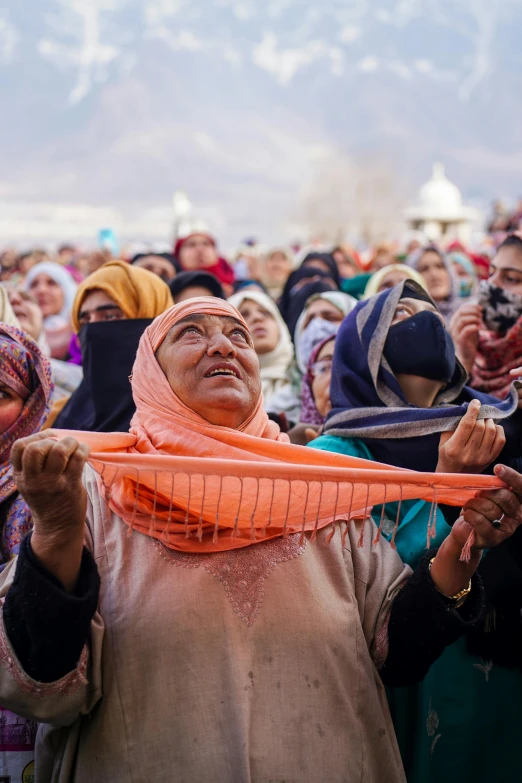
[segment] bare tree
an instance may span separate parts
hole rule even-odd
[[[354,160],[340,154],[331,157],[322,164],[303,194],[300,211],[300,221],[309,235],[320,240],[338,243],[347,240],[373,244],[396,237],[404,226],[402,211],[406,203],[408,187],[391,162],[382,158],[361,156]]]

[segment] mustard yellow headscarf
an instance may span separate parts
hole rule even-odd
[[[81,306],[87,293],[94,290],[102,290],[114,301],[127,317],[131,319],[146,318],[154,319],[174,304],[168,285],[156,275],[146,270],[119,260],[111,260],[90,275],[86,279],[79,287],[74,301],[71,318],[74,330],[78,333],[80,326],[78,319]]]

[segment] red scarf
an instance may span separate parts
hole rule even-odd
[[[510,370],[522,365],[522,316],[517,322],[505,335],[501,336],[493,332],[487,331],[481,332],[479,342],[477,354],[472,372],[471,386],[479,391],[491,394],[502,400],[506,398],[514,378],[509,374]]]
[[[223,257],[218,257],[217,263],[210,267],[201,267],[197,271],[201,271],[209,273],[213,275],[224,285],[233,285],[235,278],[234,271],[228,262]],[[215,239],[211,235],[204,232],[196,231],[185,237],[176,240],[173,251],[175,258],[179,260],[180,251],[185,241],[192,236],[200,235],[207,237],[212,243],[216,247]],[[188,270],[189,271],[195,271],[197,270]]]
[[[200,270],[214,275],[222,284],[228,285],[232,285],[235,279],[234,272],[232,268],[224,258],[218,258],[218,262],[214,266],[203,268]]]

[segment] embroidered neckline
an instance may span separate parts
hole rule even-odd
[[[301,534],[297,533],[284,538],[273,539],[256,545],[230,551],[207,554],[186,553],[170,549],[157,540],[153,543],[164,559],[172,565],[185,568],[202,568],[221,582],[226,595],[238,617],[249,626],[253,625],[260,612],[264,597],[264,583],[277,564],[291,560],[302,554],[306,547],[306,539],[302,539]]]

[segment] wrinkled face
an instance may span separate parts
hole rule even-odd
[[[291,262],[283,252],[275,252],[266,258],[265,265],[266,273],[269,278],[278,284],[284,285],[291,271]]]
[[[443,259],[435,252],[430,250],[425,252],[420,260],[418,267],[418,271],[425,278],[429,294],[436,301],[442,300],[449,297],[451,290],[451,284],[450,277]]]
[[[64,295],[61,287],[52,278],[43,273],[36,276],[30,285],[29,290],[39,306],[45,319],[50,316],[59,314],[63,308],[64,304]]]
[[[332,369],[332,364],[335,341],[333,338],[322,347],[311,369],[313,378],[312,385],[312,393],[316,407],[320,414],[324,417],[331,411],[330,388]]]
[[[198,297],[214,297],[214,293],[208,289],[202,286],[188,286],[174,297],[175,304],[179,303],[186,300]]]
[[[216,316],[198,314],[184,318],[171,329],[156,354],[157,360],[173,391],[183,403],[211,424],[236,429],[254,413],[261,394],[259,363],[248,331],[232,317]]]
[[[344,317],[343,313],[333,304],[323,299],[316,299],[306,308],[306,316],[303,325],[303,330],[316,318],[320,318],[335,323],[340,323],[343,321]]]
[[[41,335],[43,324],[43,314],[35,299],[29,293],[24,290],[11,285],[6,285],[8,298],[15,314],[17,317],[24,331],[37,342]]]
[[[274,350],[277,346],[279,339],[279,330],[278,325],[274,317],[258,303],[251,300],[245,299],[238,309],[248,326],[254,345],[254,349],[258,355],[266,354]]]
[[[391,288],[409,278],[409,276],[406,272],[399,270],[392,270],[386,274],[382,280],[380,285],[377,290],[377,294],[378,293]]]
[[[176,276],[176,271],[172,264],[166,259],[160,256],[152,255],[152,254],[139,259],[134,265],[135,266],[145,269],[155,274],[167,283],[168,283]]]
[[[82,326],[91,323],[96,323],[119,320],[125,320],[127,317],[113,299],[105,292],[96,288],[86,294],[81,305],[78,317],[79,324]]]
[[[396,308],[393,320],[392,319],[391,327],[423,311],[429,311],[437,314],[444,326],[444,321],[440,312],[430,302],[418,300],[412,298],[406,297],[401,299]]]
[[[501,248],[491,263],[490,272],[490,279],[492,283],[510,292],[517,294],[522,295],[522,254],[513,247]]]
[[[0,382],[0,435],[6,432],[15,422],[19,416],[24,406],[24,402],[21,396],[11,388]]]
[[[184,270],[193,270],[202,269],[214,266],[217,262],[218,258],[215,246],[210,238],[203,235],[195,235],[185,240],[179,252],[179,260]]]

